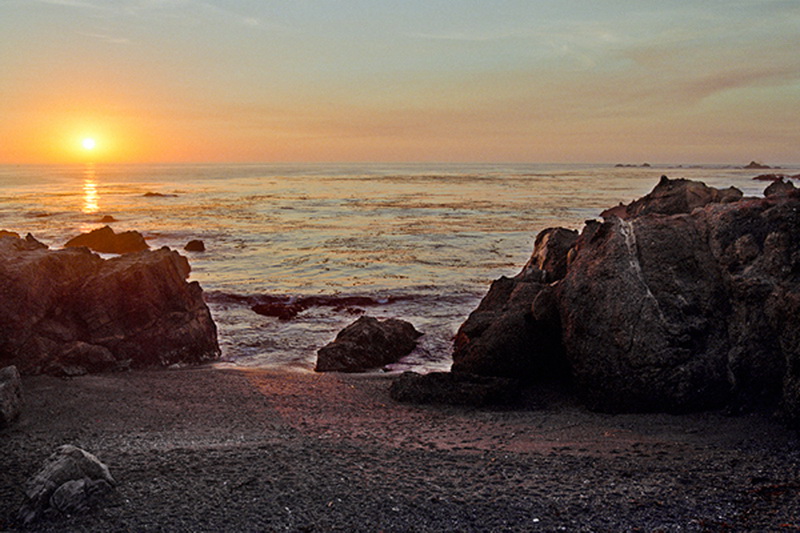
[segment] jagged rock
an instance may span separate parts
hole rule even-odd
[[[723,190],[707,186],[703,183],[680,178],[672,180],[663,175],[655,188],[647,195],[625,206],[618,206],[602,212],[601,217],[608,218],[614,216],[625,219],[647,214],[658,214],[671,215],[683,213],[690,213],[693,209],[704,206],[710,203],[726,203],[738,201],[744,195],[741,191],[733,187]]]
[[[22,407],[22,390],[19,372],[15,366],[8,366],[0,369],[0,428],[7,426],[14,422],[20,415]]]
[[[423,404],[440,404],[477,406],[500,405],[510,405],[517,402],[520,394],[520,382],[514,379],[445,372],[436,372],[423,375],[412,372],[404,372],[390,385],[390,397],[399,402]]]
[[[421,334],[408,322],[397,319],[388,319],[381,321],[373,317],[362,316],[337,334],[336,339],[318,351],[318,357],[315,371],[320,372],[329,371],[356,372],[379,367],[395,362],[412,351],[416,345],[416,341]]]
[[[185,245],[184,250],[194,252],[201,252],[205,251],[205,246],[203,240],[191,240]]]
[[[82,234],[71,239],[65,244],[65,247],[86,247],[92,250],[103,253],[108,253],[123,254],[145,250],[149,248],[141,234],[135,231],[128,231],[117,234],[108,225],[85,234]]]
[[[51,509],[63,512],[85,511],[91,508],[103,494],[109,492],[116,483],[111,475],[107,466],[101,462],[92,454],[72,445],[62,445],[46,461],[41,469],[25,483],[24,490],[26,499],[19,511],[18,516],[25,525],[30,524]]]
[[[459,329],[455,338],[452,371],[458,373],[505,377],[534,381],[552,378],[565,372],[564,358],[559,335],[558,312],[547,312],[544,298],[535,317],[532,306],[539,294],[549,286],[545,283],[559,280],[566,273],[568,252],[578,238],[577,232],[559,228],[549,228],[537,234],[532,256],[519,274],[513,278],[503,277],[493,282],[487,294],[476,309]]]
[[[605,222],[589,221],[568,252],[566,277],[546,285],[538,268],[526,268],[517,278],[496,280],[479,306],[459,330],[454,347],[453,371],[524,378],[544,352],[556,369],[559,361],[568,371],[551,375],[570,382],[590,407],[607,411],[682,411],[721,407],[773,407],[780,403],[790,418],[800,425],[800,231],[800,196],[784,185],[778,185],[764,198],[729,199],[741,196],[737,191],[722,193],[693,182],[663,179],[649,196],[617,209],[622,215],[608,216]],[[560,348],[547,353],[543,345]]]
[[[9,237],[19,239],[20,237],[18,233],[10,231],[4,230],[0,230],[0,238],[7,237]]]
[[[749,164],[743,167],[745,169],[768,169],[773,168],[768,165],[763,164],[755,161],[751,161]]]
[[[68,375],[130,367],[166,366],[176,363],[200,363],[219,356],[215,326],[198,284],[185,282],[190,270],[188,260],[166,247],[156,251],[143,251],[105,260],[83,248],[71,248],[53,251],[22,239],[2,238],[0,242],[0,344],[0,361],[16,365],[22,373],[40,373],[44,371]]]
[[[709,205],[703,209],[668,217],[642,215],[629,220],[614,218],[591,230],[590,237],[580,237],[567,276],[557,286],[564,347],[578,389],[591,407],[613,411],[651,410],[684,411],[779,398],[790,360],[797,357],[797,349],[788,332],[798,327],[791,312],[800,272],[800,239],[795,228],[800,227],[799,201],[784,197]]]
[[[798,190],[792,181],[784,181],[782,177],[781,179],[775,181],[765,189],[764,194],[766,197],[777,196],[783,196],[795,194],[798,194]]]

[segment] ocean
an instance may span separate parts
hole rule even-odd
[[[424,334],[414,352],[388,370],[444,371],[450,367],[452,336],[497,277],[515,275],[528,259],[537,232],[554,225],[577,229],[604,209],[649,193],[662,175],[700,180],[717,187],[738,186],[747,196],[760,196],[768,183],[751,179],[762,172],[720,165],[691,167],[665,166],[619,168],[613,165],[498,164],[218,164],[124,165],[91,164],[62,166],[0,166],[0,229],[29,233],[52,248],[60,248],[71,237],[103,226],[100,218],[112,215],[114,231],[138,230],[153,248],[168,246],[188,256],[192,269],[191,279],[200,282],[218,329],[223,365],[312,370],[317,351],[360,314],[407,319]],[[250,310],[255,303],[301,300],[312,304],[289,321],[260,315]],[[183,247],[191,239],[202,239],[206,252],[184,252]],[[798,174],[798,167],[775,172]]]

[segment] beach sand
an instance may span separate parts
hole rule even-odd
[[[42,376],[24,378],[25,410],[18,424],[0,431],[0,531],[20,529],[15,516],[23,498],[22,484],[59,445],[70,443],[90,451],[108,465],[119,486],[107,506],[86,515],[44,519],[30,529],[41,531],[761,531],[800,531],[800,450],[797,433],[764,413],[729,416],[723,413],[613,415],[593,413],[559,391],[531,392],[518,410],[398,404],[388,397],[391,376],[379,374],[349,375],[204,367],[179,370],[143,371],[85,376],[71,379]]]

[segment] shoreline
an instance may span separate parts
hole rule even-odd
[[[762,414],[727,416],[722,412],[608,415],[589,411],[565,394],[552,390],[532,391],[517,410],[399,404],[387,396],[392,375],[317,374],[312,372],[208,367],[88,375],[69,379],[41,376],[23,377],[25,405],[21,420],[1,432],[0,531],[17,531],[16,512],[22,500],[21,485],[60,444],[81,446],[107,464],[119,484],[112,503],[87,515],[40,521],[30,529],[37,531],[335,531],[526,531],[725,530],[800,530],[800,449],[797,432]]]

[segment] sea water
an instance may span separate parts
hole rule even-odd
[[[112,216],[114,231],[138,230],[153,248],[168,246],[188,256],[192,268],[191,279],[200,282],[218,329],[224,362],[238,366],[313,369],[317,351],[360,314],[407,319],[424,334],[414,352],[391,369],[442,370],[450,367],[452,337],[496,277],[515,275],[529,258],[537,232],[555,226],[579,229],[606,208],[638,198],[653,189],[662,174],[699,180],[716,187],[736,186],[749,196],[759,196],[768,183],[751,180],[759,172],[726,166],[622,168],[611,165],[482,164],[245,164],[97,165],[0,167],[0,229],[29,233],[52,248],[60,248],[71,237],[103,226],[102,216]],[[290,320],[259,315],[250,308],[264,301],[290,302],[314,296],[321,298]],[[184,252],[183,247],[190,239],[204,240],[206,252]],[[798,169],[782,169],[794,175]]]

